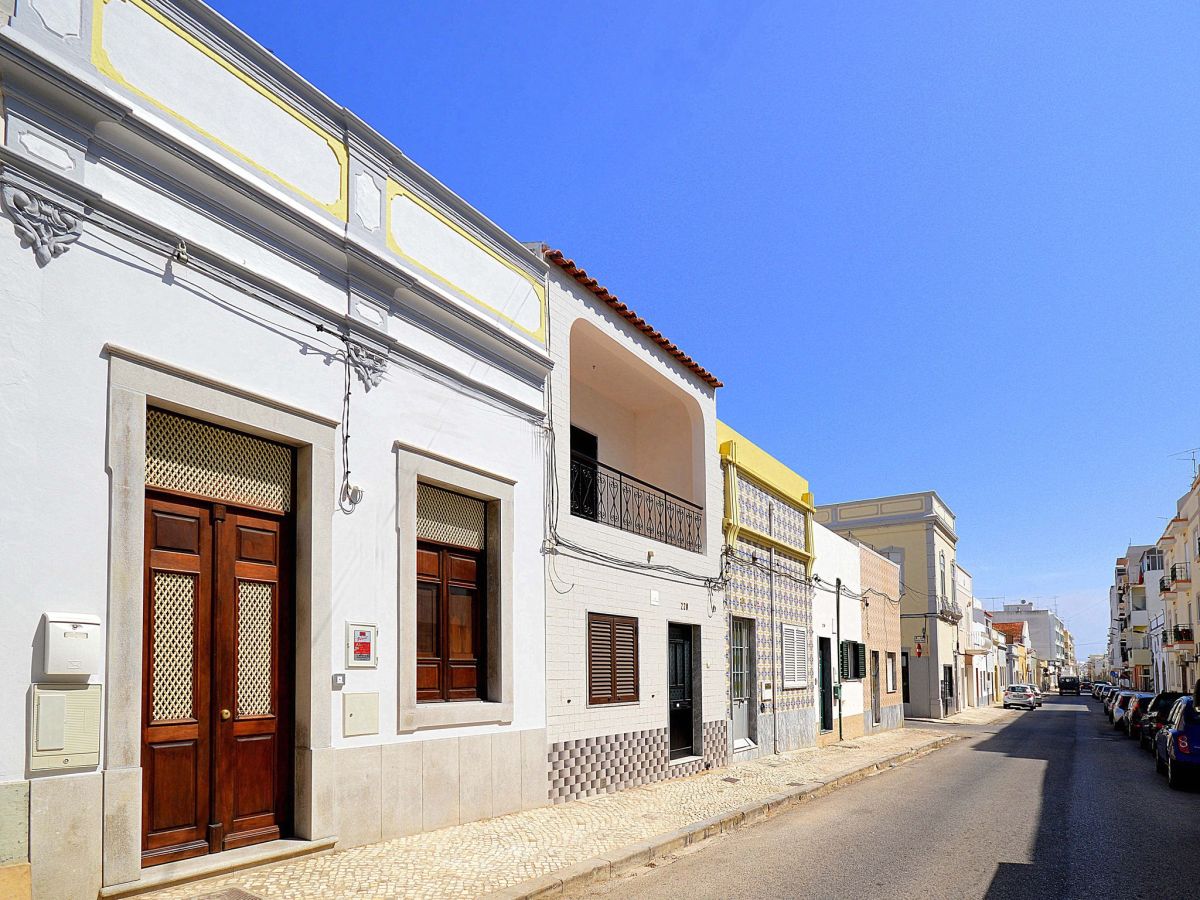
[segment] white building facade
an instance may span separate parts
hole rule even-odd
[[[476,212],[362,122],[306,83],[204,5],[188,0],[85,0],[73,3],[23,3],[0,14],[0,189],[0,299],[6,314],[0,399],[10,421],[0,448],[3,508],[27,513],[0,519],[5,627],[1,632],[0,867],[32,881],[33,896],[69,900],[153,884],[163,862],[218,872],[248,848],[293,853],[367,843],[548,803],[548,749],[569,734],[556,705],[555,735],[547,736],[544,536],[545,382],[554,361],[547,345],[547,262]],[[724,669],[720,615],[704,639],[704,681],[719,695]],[[704,628],[707,592],[663,590],[663,603],[691,608],[671,615]],[[697,446],[712,447],[712,393],[687,383],[694,398]],[[690,482],[707,510],[720,508],[715,462]],[[718,522],[705,520],[704,549],[719,546]],[[663,644],[655,672],[665,671],[665,628],[642,639]],[[654,702],[657,723],[666,718],[665,686]],[[709,556],[690,554],[688,566],[716,568]]]
[[[1057,677],[1067,664],[1065,627],[1061,619],[1052,610],[1036,609],[1031,601],[1003,605],[1003,609],[992,613],[993,621],[999,623],[1025,622],[1028,626],[1030,642],[1039,662],[1038,684],[1045,689],[1057,690]]]
[[[547,713],[551,799],[560,802],[690,774],[725,763],[729,754],[725,616],[721,584],[723,488],[716,433],[716,378],[683,354],[561,252],[547,249],[551,321],[553,456],[547,549]]]

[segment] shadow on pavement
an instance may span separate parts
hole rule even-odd
[[[1038,816],[1030,863],[1000,862],[984,897],[988,900],[1027,900],[1031,898],[1166,897],[1200,897],[1200,864],[1196,863],[1197,818],[1200,814],[1200,795],[1171,791],[1155,773],[1152,757],[1110,725],[1092,698],[1069,698],[1048,697],[1046,705],[1022,718],[973,746],[973,750],[1045,762],[1040,811],[1013,809],[1014,821],[1023,814]]]

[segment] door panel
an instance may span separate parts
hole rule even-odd
[[[692,674],[692,645],[691,626],[669,624],[668,635],[669,728],[669,751],[671,760],[692,755],[694,742]]]
[[[286,829],[291,809],[291,612],[286,575],[288,544],[281,517],[229,510],[222,505],[152,493],[146,499],[146,549],[143,716],[143,865],[162,863],[276,838]]]
[[[734,750],[742,749],[751,745],[750,724],[750,708],[752,700],[753,667],[752,658],[752,624],[749,619],[733,618],[731,625],[731,658],[730,679]]]
[[[833,727],[833,709],[834,691],[832,653],[832,643],[830,638],[822,637],[818,639],[819,665],[820,699],[820,726],[822,731],[831,731]]]
[[[161,499],[146,500],[142,732],[143,796],[143,861],[147,864],[183,859],[207,852],[206,834],[210,810],[209,785],[211,767],[208,690],[211,625],[211,525],[205,504]]]
[[[218,713],[215,723],[216,783],[213,824],[209,837],[213,850],[229,849],[279,837],[290,807],[290,767],[282,756],[280,737],[289,734],[289,717],[281,713],[291,706],[281,662],[288,628],[284,627],[285,609],[282,603],[281,565],[282,537],[279,519],[216,507],[217,589],[216,634],[220,651],[216,656],[214,688]]]

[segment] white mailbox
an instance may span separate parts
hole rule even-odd
[[[99,617],[80,613],[43,613],[45,642],[44,653],[44,671],[46,676],[87,676],[101,672],[103,668],[101,621]]]

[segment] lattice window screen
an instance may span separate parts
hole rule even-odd
[[[237,586],[237,711],[239,716],[270,715],[273,711],[272,668],[273,622],[273,586],[268,583],[239,580]]]
[[[195,619],[197,575],[155,571],[153,581],[153,591],[151,717],[156,721],[194,718]]]
[[[259,508],[289,512],[292,506],[293,456],[290,447],[167,412],[151,408],[147,412],[146,485]]]
[[[416,529],[418,538],[479,550],[484,548],[486,541],[486,502],[425,484],[418,484],[417,497],[417,518]]]

